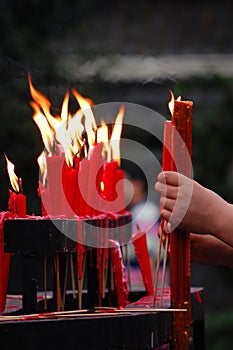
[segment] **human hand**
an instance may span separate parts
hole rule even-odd
[[[161,195],[160,203],[163,209],[161,211],[161,216],[171,224],[171,229],[178,227],[183,230],[198,233],[211,233],[215,232],[217,226],[218,226],[216,221],[219,216],[219,209],[225,206],[225,201],[215,193],[202,186],[197,182],[179,173],[170,171],[166,171],[159,174],[157,183],[155,184],[155,188]]]

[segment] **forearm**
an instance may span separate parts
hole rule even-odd
[[[193,234],[193,232],[190,236],[191,242],[191,258],[196,261],[202,264],[213,265],[223,265],[233,269],[233,248],[219,239],[211,235],[207,235]]]
[[[214,226],[213,235],[227,244],[233,248],[233,205],[226,202],[225,201],[217,214],[219,218],[216,218],[216,225]]]

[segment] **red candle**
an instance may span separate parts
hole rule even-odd
[[[51,215],[57,215],[62,214],[62,204],[61,206],[62,201],[61,199],[65,200],[64,199],[62,184],[62,170],[64,162],[64,154],[59,155],[47,156],[46,155],[47,171],[48,186],[49,192],[49,206],[50,211],[48,213],[48,208],[45,208],[48,214]],[[43,201],[43,197],[42,195],[42,199]]]
[[[166,120],[164,123],[164,140],[163,147],[162,166],[162,170],[165,171],[169,171],[171,170],[172,162],[172,154],[171,156],[172,149],[171,151],[172,145],[172,140],[173,130],[174,128],[170,120]]]
[[[18,178],[14,171],[14,163],[10,162],[6,155],[5,156],[7,163],[7,168],[11,184],[16,193],[14,193],[11,191],[9,191],[10,196],[9,198],[8,207],[12,214],[23,218],[26,217],[26,196],[22,194],[22,180]]]
[[[19,194],[16,194],[16,207],[17,213],[19,217],[24,218],[26,217],[26,196],[21,193],[17,193]]]
[[[116,186],[116,177],[117,169],[118,165],[116,161],[112,160],[109,162],[105,162],[103,166],[103,179],[102,177],[103,185],[103,197],[105,200],[110,202],[116,198],[116,190],[115,192]]]
[[[99,171],[101,168],[103,163],[102,154],[103,145],[104,144],[100,143],[98,144],[94,144],[94,145],[90,147],[88,155],[89,161],[89,174],[87,174],[88,178],[88,184],[87,199],[88,207],[87,205],[88,210],[87,215],[91,216],[97,213],[98,199],[100,191],[100,179],[98,175]]]
[[[45,208],[45,207],[48,208],[48,212],[50,212],[48,199],[49,199],[48,189],[39,181],[38,182],[38,190],[37,188],[38,197],[40,197],[40,199],[43,195],[43,202],[41,199],[41,215],[43,216],[47,216],[47,212]]]
[[[76,195],[78,183],[78,170],[75,169],[70,166],[69,168],[66,163],[65,165],[64,163],[63,170],[62,179],[64,195],[65,195],[63,201],[64,201],[63,206],[63,210],[64,214],[66,217],[70,217],[74,216],[75,210]]]
[[[82,159],[79,164],[78,181],[78,185],[80,193],[79,199],[79,203],[76,202],[76,212],[78,212],[80,216],[85,216],[90,210],[88,207],[88,203],[86,203],[87,196],[88,190],[88,178],[90,163],[90,161],[86,159]]]
[[[177,308],[181,308],[185,307],[189,310],[184,314],[182,318],[178,315],[174,315],[174,327],[173,331],[174,335],[174,349],[187,348],[189,347],[189,340],[191,316],[190,285],[190,234],[175,228],[175,231],[170,234],[170,275],[171,297],[171,307]],[[191,160],[192,132],[191,128],[192,122],[192,107],[193,103],[190,101],[181,101],[175,100],[172,116],[172,123],[177,131],[173,136],[172,151],[175,162],[175,166],[170,170],[175,170],[188,176],[191,176]]]
[[[9,195],[8,208],[12,215],[24,218],[26,217],[26,196],[20,193],[15,193],[10,190],[9,191]]]

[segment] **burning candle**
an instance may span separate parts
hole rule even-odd
[[[177,315],[174,316],[174,349],[186,348],[190,347],[189,340],[191,313],[190,290],[190,234],[175,228],[175,231],[170,233],[170,271],[171,307],[177,308],[184,307],[189,311],[181,318]],[[180,97],[175,101],[173,95],[169,105],[172,115],[172,125],[175,129],[176,132],[173,132],[172,145],[171,145],[173,161],[172,160],[171,170],[177,171],[187,176],[191,176],[191,162],[192,132],[192,110],[193,102],[189,101],[181,101]]]
[[[10,191],[10,195],[8,205],[8,207],[12,214],[24,218],[26,217],[26,197],[23,193],[22,180],[18,178],[14,171],[15,166],[12,162],[11,163],[5,154],[5,157],[7,162],[7,166],[8,174],[10,179],[11,185],[15,192]]]

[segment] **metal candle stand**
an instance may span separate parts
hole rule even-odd
[[[77,242],[78,230],[81,230],[81,238],[83,242],[88,243],[89,247],[86,247],[87,255],[87,262],[86,266],[87,276],[87,294],[89,307],[98,306],[98,271],[96,267],[96,248],[89,248],[97,244],[96,238],[102,228],[111,228],[111,234],[108,238],[118,240],[119,238],[126,243],[130,240],[131,234],[130,224],[131,220],[131,214],[127,212],[126,214],[119,214],[117,218],[105,217],[78,220],[74,219],[62,219],[55,218],[51,220],[39,217],[27,219],[13,219],[5,220],[4,225],[4,249],[6,253],[21,254],[23,262],[23,314],[36,313],[37,297],[37,281],[36,260],[37,254],[51,254],[62,253],[59,258],[61,263],[60,274],[60,281],[64,280],[64,259],[61,257],[66,253],[77,253]],[[56,293],[54,292],[54,299],[56,300]],[[56,288],[54,278],[54,291]],[[61,292],[63,287],[61,282]]]

